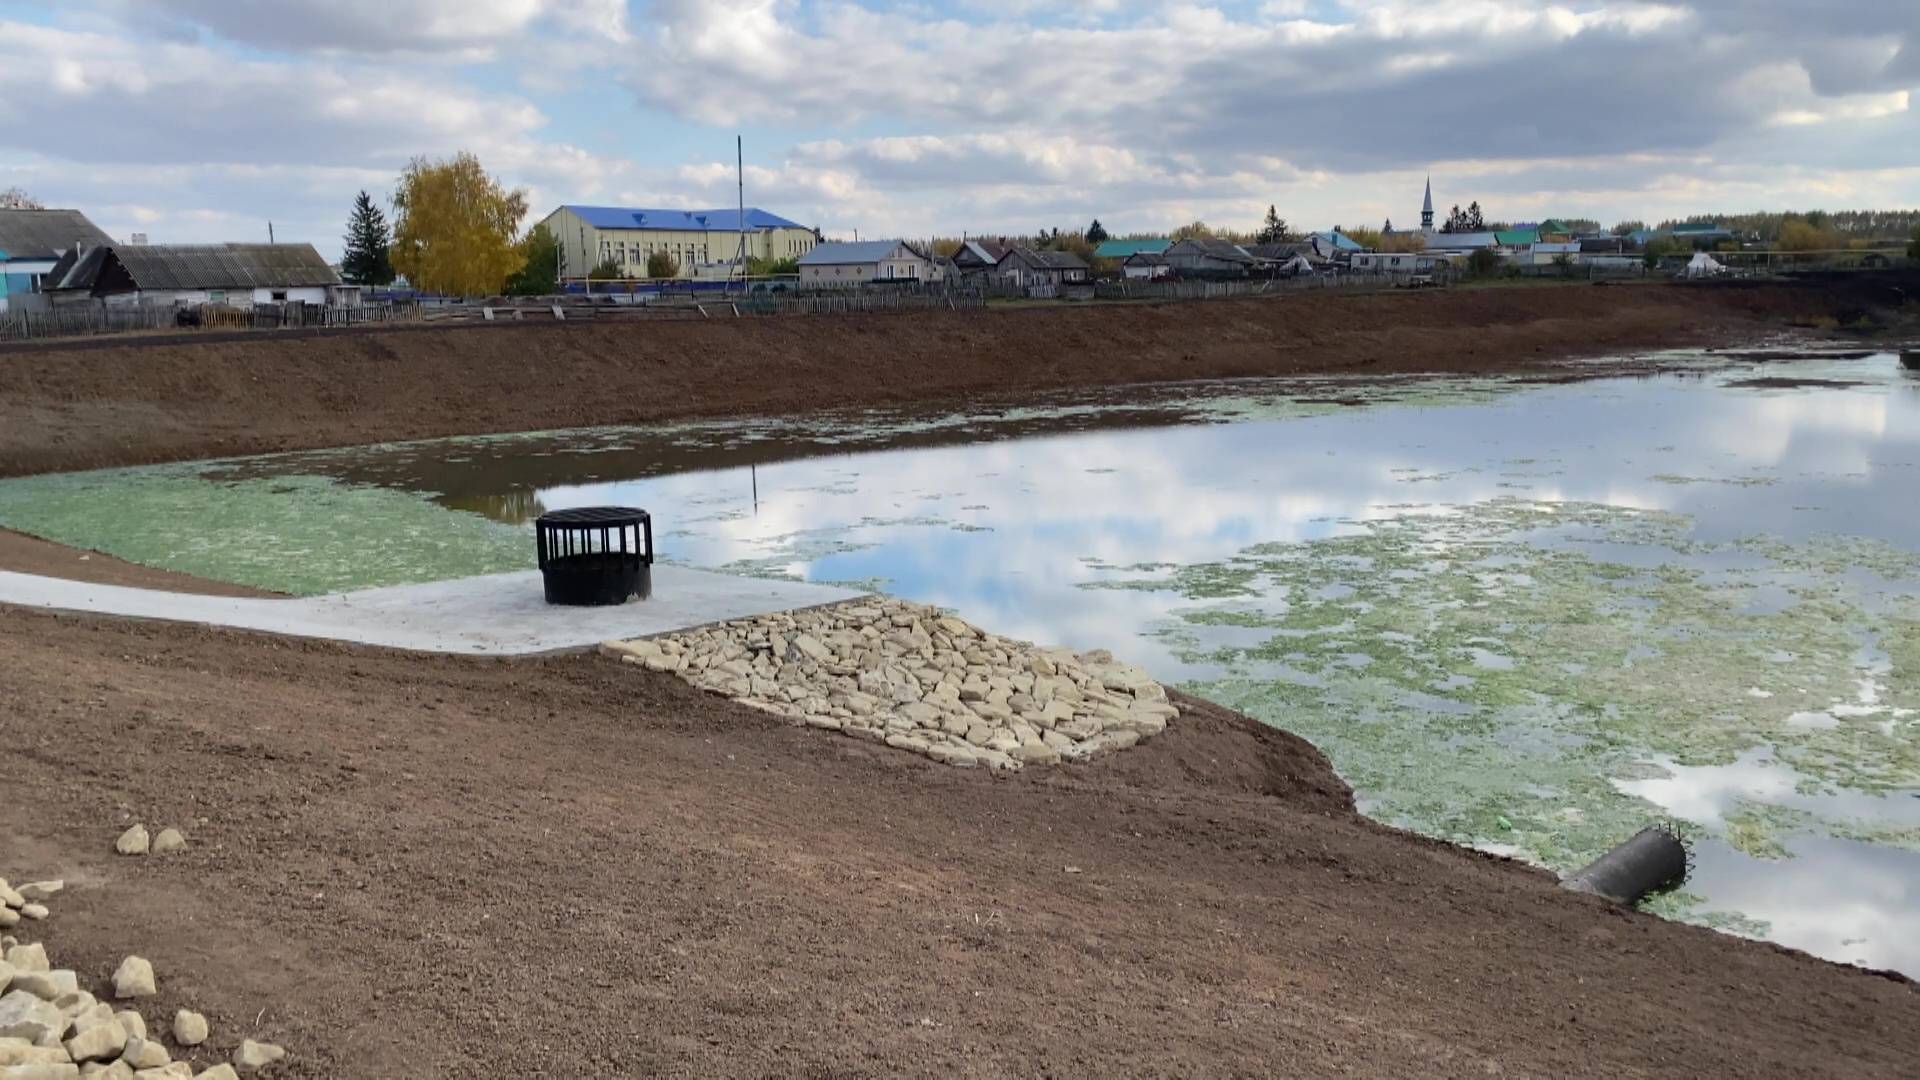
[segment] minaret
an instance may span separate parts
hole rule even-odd
[[[1432,234],[1434,227],[1434,213],[1431,189],[1431,181],[1429,176],[1426,182],[1425,193],[1421,217],[1421,228],[1423,233]]]

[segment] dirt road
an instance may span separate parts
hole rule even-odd
[[[1868,322],[1895,294],[1886,285],[1826,286],[1540,286],[1356,295],[1333,291],[1242,301],[999,309],[960,312],[599,324],[515,324],[202,342],[186,336],[136,346],[84,341],[66,346],[0,349],[0,475],[365,443],[384,440],[749,414],[772,415],[834,407],[1015,399],[1038,390],[1205,378],[1318,373],[1491,372],[1523,370],[1566,357],[1704,343],[1730,344],[1789,326]]]
[[[1920,1061],[1920,996],[1910,984],[1568,896],[1542,873],[1378,827],[1350,813],[1346,790],[1305,743],[1215,709],[1182,721],[1159,740],[1092,765],[1001,776],[949,769],[853,740],[796,729],[597,655],[513,663],[426,658],[159,625],[117,623],[0,610],[0,875],[69,879],[43,931],[51,955],[98,985],[130,951],[153,960],[162,986],[147,1015],[203,1008],[214,1022],[203,1064],[249,1035],[289,1046],[279,1077],[552,1076],[1291,1076],[1896,1077]],[[187,829],[190,850],[167,858],[113,856],[112,839],[130,819]]]

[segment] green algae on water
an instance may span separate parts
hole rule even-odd
[[[1088,587],[1169,591],[1192,603],[1152,631],[1177,658],[1203,674],[1184,688],[1306,736],[1326,751],[1379,819],[1464,843],[1504,845],[1559,871],[1572,870],[1652,820],[1689,811],[1712,820],[1696,823],[1750,858],[1791,858],[1787,837],[1804,830],[1906,847],[1917,827],[1868,819],[1859,807],[1887,807],[1920,787],[1920,603],[1914,590],[1874,588],[1882,582],[1920,583],[1920,557],[1875,542],[1842,537],[1792,545],[1763,536],[1731,545],[1698,542],[1684,516],[1598,505],[1503,500],[1442,512],[1351,523],[1353,534],[1300,543],[1255,545],[1222,562],[1182,566],[1148,580],[1111,573]],[[1785,794],[1697,793],[1674,777],[1737,764]],[[1759,594],[1787,599],[1755,610]],[[1795,719],[1830,715],[1830,724]]]
[[[482,516],[438,506],[425,496],[304,475],[217,480],[204,478],[201,466],[167,466],[29,477],[0,483],[0,525],[64,544],[96,550],[132,562],[293,595],[309,595],[527,569],[535,562],[529,530],[496,523]]]

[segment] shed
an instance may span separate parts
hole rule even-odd
[[[797,259],[801,286],[816,288],[855,287],[876,282],[882,283],[925,282],[939,280],[938,268],[935,263],[903,240],[821,243]]]
[[[229,244],[203,245],[106,245],[76,248],[64,254],[46,279],[45,288],[56,303],[82,299],[104,299],[111,303],[176,304],[203,303],[243,304],[285,302],[328,304],[358,291],[343,284],[337,274],[310,244]]]
[[[1154,280],[1168,276],[1172,272],[1164,255],[1156,252],[1141,251],[1126,256],[1122,263],[1122,270],[1124,277],[1130,280]]]

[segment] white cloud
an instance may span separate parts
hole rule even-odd
[[[299,0],[268,6],[193,0],[78,0],[45,17],[0,24],[0,178],[60,201],[129,209],[102,214],[156,235],[203,239],[226,222],[287,221],[329,248],[354,190],[382,191],[410,156],[469,149],[506,182],[527,187],[537,215],[559,201],[726,205],[734,198],[731,156],[699,152],[748,124],[750,200],[841,234],[1021,231],[1100,218],[1110,229],[1163,229],[1190,219],[1250,227],[1270,202],[1297,224],[1409,222],[1429,170],[1443,205],[1473,200],[1509,220],[1550,214],[1650,218],[1715,209],[1920,202],[1920,179],[1905,148],[1920,140],[1911,94],[1920,84],[1913,3],[1835,5],[1827,0],[1457,0],[1270,0],[1262,5],[965,3],[652,0],[630,15],[625,0]]]

